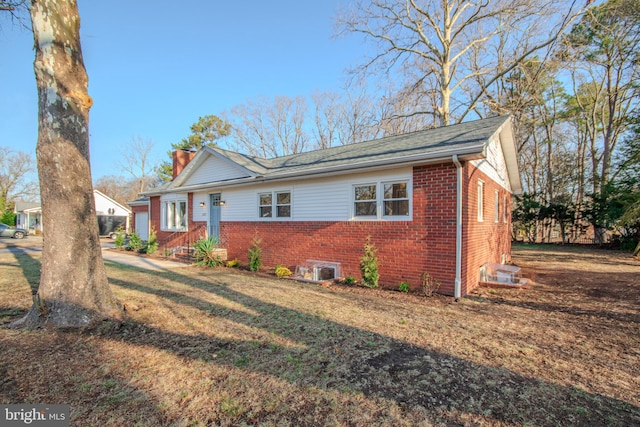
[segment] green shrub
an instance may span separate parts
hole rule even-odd
[[[7,225],[11,226],[15,226],[16,225],[16,221],[17,215],[12,210],[6,209],[2,214],[0,218],[0,222]],[[24,228],[29,228],[27,227],[21,227]]]
[[[227,261],[226,266],[226,267],[231,268],[237,268],[240,266],[240,262],[238,259],[235,259]]]
[[[365,287],[376,288],[378,285],[379,278],[377,252],[378,251],[375,245],[371,244],[368,238],[364,246],[364,253],[360,261],[360,269],[362,273],[362,281]]]
[[[260,246],[262,242],[262,240],[256,237],[254,237],[251,243],[251,245],[248,251],[249,265],[249,269],[252,271],[258,271],[262,265],[262,250]]]
[[[399,286],[398,290],[401,292],[409,292],[409,286],[407,282],[402,282]]]
[[[195,264],[201,266],[216,267],[222,265],[223,262],[219,255],[217,255],[215,250],[218,246],[217,240],[213,237],[208,237],[206,238],[202,238],[195,242],[194,245],[195,252],[194,254]]]
[[[344,280],[344,283],[348,285],[352,285],[356,283],[356,281],[355,277],[351,276],[347,276]]]
[[[144,244],[140,237],[137,233],[134,232],[134,233],[129,236],[129,242],[126,248],[128,251],[142,252],[144,248]]]
[[[150,255],[158,251],[158,247],[157,234],[153,226],[150,230],[149,237],[145,245],[144,251],[148,254]]]
[[[275,272],[276,276],[280,278],[283,277],[288,277],[292,275],[292,272],[288,268],[284,266],[279,265],[275,267]]]
[[[126,234],[122,227],[118,227],[115,233],[115,238],[114,242],[116,250],[117,249],[123,249],[126,239]]]

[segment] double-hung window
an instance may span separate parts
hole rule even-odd
[[[410,217],[410,182],[406,180],[399,181],[382,182],[353,185],[353,217],[365,219],[406,219]]]
[[[291,218],[291,191],[278,191],[273,192],[259,193],[259,211],[258,213],[260,218]]]
[[[364,185],[358,185],[354,187],[355,203],[355,217],[377,217],[377,184],[366,184]]]
[[[407,185],[407,181],[401,182],[383,183],[384,216],[409,216],[409,199]]]
[[[162,229],[165,231],[185,231],[187,228],[187,200],[169,200],[162,203]]]

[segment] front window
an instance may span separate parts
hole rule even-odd
[[[409,199],[407,187],[407,182],[399,182],[395,183],[384,183],[384,216],[409,216]]]
[[[272,217],[273,212],[272,199],[272,193],[261,193],[259,196],[259,216],[262,218],[267,218]]]
[[[171,231],[182,230],[186,230],[187,224],[187,200],[176,200],[174,201],[169,201],[163,202],[162,219],[162,223],[164,230]]]
[[[377,187],[375,184],[370,184],[364,185],[355,186],[355,216],[377,216],[377,199],[376,195]]]
[[[260,218],[291,218],[291,192],[287,191],[283,192],[265,193],[259,193],[259,214]]]
[[[276,195],[276,203],[277,201],[276,211],[277,217],[287,217],[287,218],[291,216],[291,192],[277,192]]]

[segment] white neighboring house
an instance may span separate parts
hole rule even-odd
[[[40,203],[17,201],[14,208],[14,212],[16,215],[16,227],[28,230],[29,234],[39,234],[42,230],[42,215]]]
[[[120,225],[127,231],[130,227],[130,222],[131,210],[107,196],[98,190],[94,190],[95,207],[99,228],[99,232],[101,236],[111,236]],[[40,204],[23,202],[18,201],[16,204],[14,211],[17,215],[17,226],[28,229],[30,234],[42,233],[42,210]]]

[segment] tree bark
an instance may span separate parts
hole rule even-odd
[[[58,327],[80,327],[106,317],[121,317],[120,307],[110,290],[102,258],[89,161],[89,110],[93,102],[88,93],[88,79],[82,56],[79,33],[80,20],[76,0],[31,0],[31,15],[36,53],[34,64],[39,101],[38,124],[38,138],[36,152],[41,194],[44,236],[40,285],[30,312],[19,323],[31,327],[46,324]]]

